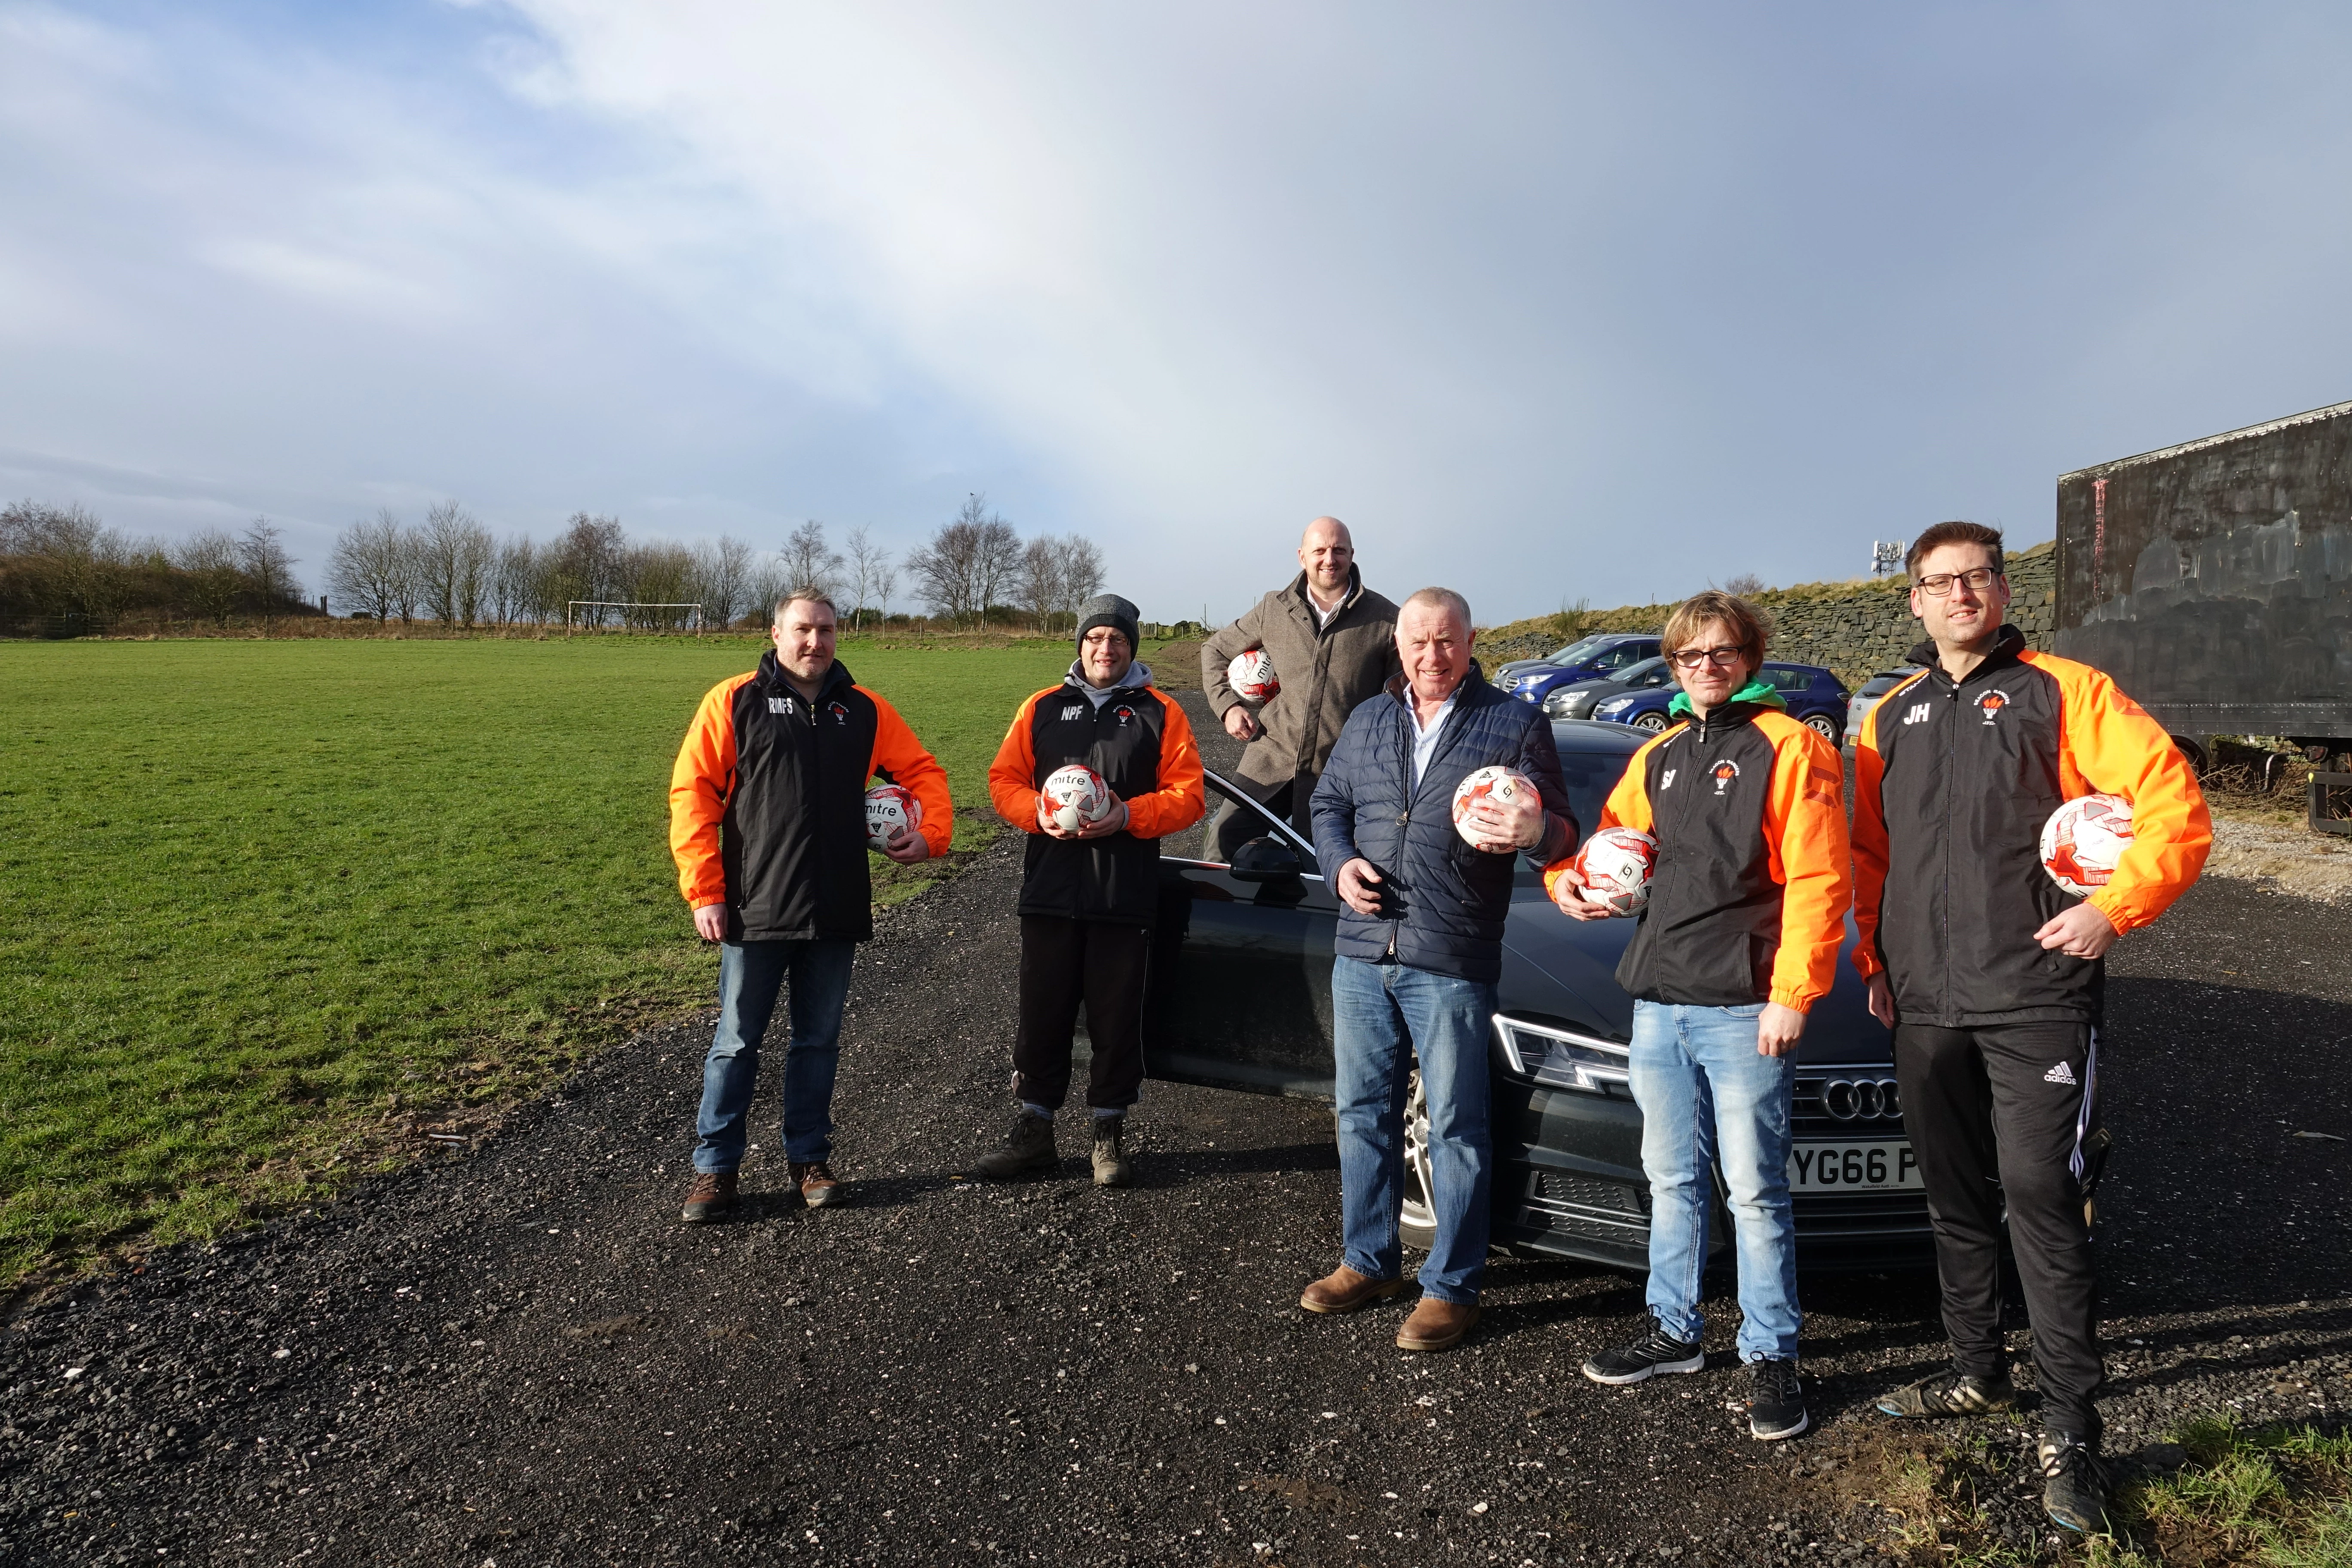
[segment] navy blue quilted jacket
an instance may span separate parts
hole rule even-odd
[[[1315,844],[1323,874],[1332,880],[1349,859],[1366,858],[1385,879],[1382,913],[1370,918],[1341,906],[1335,943],[1338,953],[1370,962],[1391,960],[1438,973],[1491,983],[1499,977],[1501,942],[1518,857],[1475,850],[1458,835],[1451,819],[1454,793],[1465,775],[1485,765],[1506,765],[1535,781],[1549,818],[1544,840],[1528,858],[1542,866],[1571,851],[1578,838],[1549,721],[1535,705],[1514,700],[1486,682],[1475,664],[1459,691],[1417,790],[1410,783],[1414,727],[1400,678],[1349,716],[1311,799]]]

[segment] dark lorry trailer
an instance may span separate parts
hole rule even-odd
[[[2064,474],[2057,482],[2057,590],[2052,650],[2104,669],[2201,760],[2207,736],[2286,736],[2318,764],[2352,749],[2352,403],[2345,403]]]

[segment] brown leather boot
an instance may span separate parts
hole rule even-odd
[[[1454,1347],[1479,1320],[1482,1311],[1478,1303],[1457,1304],[1423,1295],[1399,1331],[1395,1342],[1399,1349],[1414,1352],[1440,1352]]]
[[[826,1161],[788,1163],[789,1179],[798,1189],[805,1205],[812,1208],[824,1206],[834,1203],[845,1195],[843,1185],[831,1171]]]
[[[1374,1301],[1391,1298],[1402,1290],[1402,1279],[1381,1280],[1364,1275],[1343,1264],[1334,1272],[1307,1285],[1299,1299],[1301,1309],[1321,1314],[1343,1314],[1352,1312]]]
[[[738,1197],[738,1175],[734,1173],[697,1172],[690,1184],[680,1215],[681,1222],[690,1224],[705,1223],[721,1216],[735,1207]]]

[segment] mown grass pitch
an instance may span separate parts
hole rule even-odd
[[[666,847],[667,771],[694,704],[709,685],[756,662],[756,640],[606,638],[571,641],[191,641],[0,647],[0,1284],[133,1236],[160,1243],[214,1231],[253,1205],[287,1202],[386,1153],[406,1114],[509,1099],[635,1019],[708,1001],[716,958],[693,940]],[[841,656],[859,679],[889,698],[947,766],[959,806],[985,805],[984,769],[1018,700],[1067,667],[1066,643],[898,649],[850,642]]]

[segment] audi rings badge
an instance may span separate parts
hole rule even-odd
[[[1839,1121],[1889,1120],[1901,1116],[1898,1083],[1891,1079],[1835,1079],[1822,1083],[1819,1091],[1823,1110]]]

